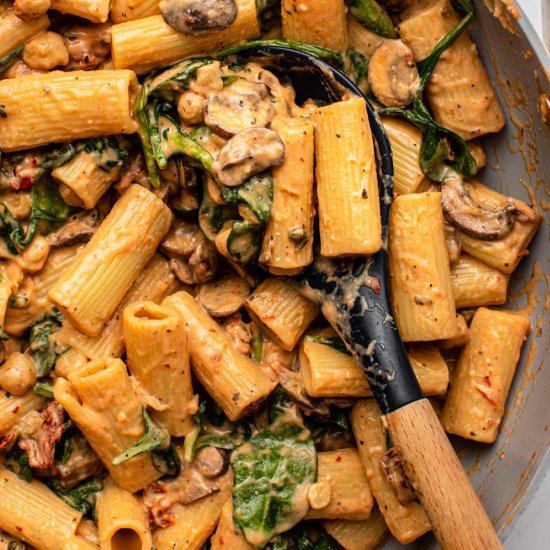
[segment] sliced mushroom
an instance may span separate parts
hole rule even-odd
[[[395,447],[392,447],[381,459],[381,464],[389,484],[392,488],[401,504],[405,504],[417,499],[414,489],[406,475],[400,456]]]
[[[307,414],[317,413],[319,416],[330,417],[330,409],[322,400],[313,398],[306,393],[301,375],[284,368],[278,368],[278,380],[283,389],[289,394],[299,407]]]
[[[193,460],[193,465],[201,475],[209,479],[211,479],[223,474],[227,470],[228,462],[226,454],[221,450],[213,446],[206,446],[199,449],[195,454]]]
[[[97,230],[102,220],[97,210],[93,210],[78,214],[72,217],[56,231],[47,235],[47,240],[52,247],[63,247],[82,242],[87,242]]]
[[[385,40],[376,48],[369,62],[368,73],[368,81],[371,91],[382,104],[388,107],[403,108],[410,104],[418,88],[420,81],[412,50],[401,40]]]
[[[248,283],[236,274],[229,274],[219,279],[208,283],[201,286],[197,296],[198,300],[208,312],[210,314],[215,317],[223,317],[231,315],[237,312],[243,305],[250,294],[251,289]]]
[[[160,246],[161,250],[172,256],[177,256],[187,258],[194,252],[205,237],[199,227],[195,224],[182,220],[176,220],[168,234]]]
[[[235,0],[161,0],[159,7],[162,15],[167,24],[177,31],[182,33],[191,34],[200,34],[220,31],[230,26],[235,20],[237,16],[238,8]]]
[[[277,133],[271,130],[263,128],[250,128],[235,135],[221,150],[218,157],[213,166],[220,182],[224,185],[232,187],[240,185],[250,177],[270,167],[280,165],[283,161],[285,150],[283,142]]]
[[[459,260],[461,252],[461,243],[460,239],[456,235],[456,231],[455,227],[445,220],[444,227],[445,239],[449,257],[450,265],[452,266],[456,264]]]
[[[465,233],[473,237],[485,240],[496,240],[504,238],[513,229],[515,220],[513,214],[516,209],[515,204],[510,201],[504,203],[499,210],[491,210],[476,202],[470,195],[470,186],[458,173],[444,179],[441,186],[442,200],[442,206],[446,219]]]
[[[269,90],[265,84],[252,82],[242,79],[238,79],[234,83],[218,92],[210,93],[205,104],[204,113],[205,124],[215,132],[223,137],[228,138],[243,130],[254,127],[266,127],[271,121],[275,113],[273,106],[266,98]]]

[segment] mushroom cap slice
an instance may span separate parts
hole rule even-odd
[[[502,239],[512,231],[515,221],[513,213],[516,209],[515,203],[509,201],[503,204],[500,210],[491,210],[476,202],[470,195],[470,186],[457,173],[444,180],[441,186],[443,212],[447,220],[465,233],[473,237],[485,240],[495,240]]]
[[[385,40],[376,49],[369,60],[368,75],[368,83],[371,91],[382,104],[388,107],[403,108],[411,103],[418,88],[420,81],[412,50],[402,40]]]
[[[269,129],[253,127],[240,132],[230,139],[220,152],[217,159],[213,164],[213,168],[217,175],[219,181],[224,185],[231,187],[240,185],[252,176],[261,172],[272,166],[278,166],[283,162],[285,150],[284,143],[277,133]]]
[[[161,0],[159,7],[162,15],[166,23],[176,31],[187,34],[201,34],[220,31],[228,27],[235,21],[238,12],[238,8],[235,0]]]
[[[208,313],[214,317],[223,317],[231,315],[237,312],[243,305],[246,300],[250,295],[251,289],[248,283],[236,274],[228,274],[217,280],[201,285],[197,297],[198,301],[201,303]]]
[[[204,120],[206,125],[222,137],[229,138],[243,130],[254,127],[266,127],[274,117],[275,111],[271,103],[265,100],[268,90],[266,84],[250,82],[243,79],[239,79],[221,91],[210,93],[204,107]]]

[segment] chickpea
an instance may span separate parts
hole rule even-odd
[[[182,122],[186,124],[197,124],[203,121],[203,111],[204,101],[202,96],[193,92],[188,91],[181,94],[178,100],[177,109]]]
[[[40,270],[44,265],[48,257],[50,250],[50,246],[46,238],[40,235],[36,235],[33,239],[28,247],[15,259],[23,270],[29,272],[35,272]]]
[[[221,76],[220,61],[215,61],[201,67],[197,70],[195,79],[191,81],[189,89],[193,92],[203,95],[203,97],[207,97],[211,92],[220,91],[223,89],[223,82]]]
[[[51,5],[51,0],[14,0],[14,14],[20,19],[24,21],[28,21],[39,17],[47,12]]]
[[[34,36],[26,42],[23,53],[23,60],[30,67],[36,69],[44,69],[48,70],[58,66],[63,66],[69,64],[69,53],[62,36],[53,32],[48,31]]]
[[[17,396],[22,395],[28,391],[33,386],[36,381],[36,368],[34,362],[30,357],[19,352],[15,352],[11,354],[0,368],[0,387],[5,391]]]

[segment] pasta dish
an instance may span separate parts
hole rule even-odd
[[[530,319],[506,306],[508,283],[540,224],[541,214],[522,200],[499,193],[484,173],[483,136],[502,130],[506,120],[495,91],[466,29],[475,14],[468,0],[40,0],[17,0],[0,3],[0,530],[0,549],[74,550],[94,549],[133,550],[374,549],[391,536],[406,545],[432,529],[363,372],[341,338],[341,327],[303,289],[299,277],[317,260],[368,257],[386,248],[394,314],[384,321],[396,324],[419,383],[447,433],[484,444],[496,441],[520,352],[530,330]],[[246,56],[248,49],[263,45],[284,46],[319,57],[346,74],[365,96],[343,91],[342,100],[330,103],[302,97],[264,58]],[[387,198],[379,189],[376,151],[369,124],[366,99],[374,106],[391,144],[395,175],[388,239],[383,237],[380,206]],[[380,280],[361,280],[375,296]]]

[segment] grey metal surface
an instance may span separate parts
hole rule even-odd
[[[525,543],[521,534],[530,522],[544,521],[550,523],[550,512],[540,513],[541,503],[550,503],[550,495],[539,494],[533,498],[550,468],[550,455],[547,451],[550,443],[550,313],[548,309],[550,278],[549,210],[550,206],[550,128],[544,124],[540,115],[540,103],[543,93],[549,95],[550,58],[529,21],[524,16],[516,26],[516,35],[509,33],[488,11],[483,0],[475,0],[477,15],[470,31],[497,90],[508,120],[505,130],[498,135],[482,139],[489,162],[478,178],[484,183],[506,194],[536,204],[545,217],[530,247],[530,255],[523,259],[510,284],[513,310],[526,306],[528,296],[521,291],[536,272],[541,273],[531,294],[536,306],[530,316],[533,330],[525,344],[507,404],[507,410],[500,435],[494,445],[471,444],[455,440],[461,459],[502,539],[506,540],[518,522],[522,530],[514,533],[506,547],[515,550]],[[418,549],[436,548],[433,537],[427,536],[408,547]],[[550,540],[536,539],[536,546],[525,546],[535,550],[550,548]],[[394,542],[384,546],[388,549],[403,547]],[[547,480],[543,486],[550,490],[550,484]]]

